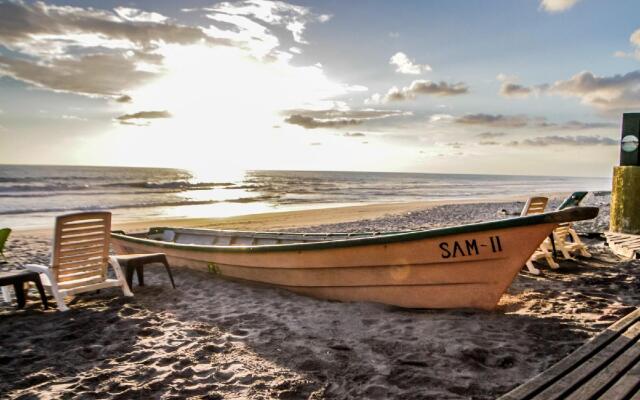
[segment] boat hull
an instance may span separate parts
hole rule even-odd
[[[558,224],[553,222],[453,234],[384,243],[358,243],[349,246],[313,248],[313,246],[272,251],[221,251],[203,246],[168,246],[153,240],[131,240],[125,235],[112,235],[112,244],[117,254],[150,253],[164,252],[173,267],[184,267],[208,272],[221,277],[276,286],[298,293],[319,298],[344,301],[369,301],[410,308],[474,308],[491,310],[496,307],[501,297],[532,253]]]

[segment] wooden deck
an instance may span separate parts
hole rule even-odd
[[[500,400],[530,400],[572,399],[640,400],[640,309],[636,309],[598,335],[574,352],[550,368],[500,398]]]
[[[609,246],[613,252],[619,256],[630,259],[640,259],[640,235],[636,235],[610,232],[606,232],[605,235]]]

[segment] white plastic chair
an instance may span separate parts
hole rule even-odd
[[[125,296],[130,297],[134,296],[127,284],[123,273],[115,257],[109,257],[109,250],[111,223],[111,212],[88,212],[69,214],[57,217],[55,225],[52,257],[50,266],[32,264],[24,265],[27,269],[41,274],[42,283],[52,294],[60,311],[68,310],[64,298],[69,295],[111,287],[121,287]],[[116,279],[107,278],[107,267],[110,263],[116,275]]]

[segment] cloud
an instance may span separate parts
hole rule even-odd
[[[290,110],[285,113],[289,115],[285,120],[287,123],[304,127],[305,129],[326,128],[338,128],[350,126],[359,125],[368,121],[382,119],[391,117],[411,115],[411,113],[397,110],[378,110],[372,109],[350,110],[340,110],[331,109],[327,110]],[[356,134],[350,134],[353,136],[360,136]],[[349,134],[345,134],[345,136],[350,136]]]
[[[614,57],[619,58],[625,58],[634,57],[634,54],[632,53],[628,53],[624,51],[615,51],[613,54]]]
[[[619,74],[611,76],[598,76],[589,71],[583,71],[566,80],[559,80],[551,84],[542,84],[529,87],[514,83],[515,77],[509,77],[502,74],[498,75],[498,79],[502,81],[500,95],[507,97],[527,97],[532,94],[543,93],[549,95],[556,95],[579,98],[581,103],[600,110],[604,113],[615,114],[640,107],[640,69],[624,74]],[[640,42],[640,29],[631,35],[630,41],[635,44]],[[635,52],[640,58],[640,49]]]
[[[301,126],[306,129],[325,128],[337,128],[362,124],[363,120],[343,118],[327,119],[318,119],[311,117],[298,114],[293,114],[286,118],[284,121],[290,124]]]
[[[478,137],[482,139],[491,139],[495,138],[502,137],[506,136],[506,133],[498,132],[484,132],[476,135]]]
[[[491,114],[477,113],[479,114],[469,114],[456,118],[455,122],[460,124],[484,126],[510,128],[519,128],[530,127],[538,129],[553,130],[584,130],[614,128],[618,126],[616,123],[604,122],[583,122],[574,120],[558,123],[549,121],[544,117],[534,117],[523,115],[513,115]],[[501,132],[496,133],[492,132],[484,132],[475,136],[485,139],[491,139],[507,135]]]
[[[537,95],[547,89],[548,85],[541,85],[530,87],[522,85],[517,83],[518,77],[516,76],[512,76],[501,73],[497,76],[498,80],[502,82],[500,87],[499,94],[504,97],[513,98],[524,98],[528,97],[533,94]]]
[[[459,117],[455,121],[456,123],[468,125],[478,125],[515,128],[527,126],[528,121],[528,117],[520,115],[512,116],[508,116],[500,114],[489,114],[479,113],[477,114],[469,114]]]
[[[384,110],[368,108],[363,109],[331,109],[315,110],[295,109],[284,112],[287,114],[302,114],[304,115],[322,119],[343,118],[368,119],[377,119],[398,116],[405,116],[412,115],[412,113],[399,110]]]
[[[510,146],[519,146],[519,145],[536,147],[557,146],[572,146],[576,147],[583,146],[616,146],[620,143],[617,140],[601,136],[592,136],[578,135],[576,136],[551,136],[537,137],[520,141],[514,141],[504,144]]]
[[[457,149],[459,149],[463,147],[463,143],[457,142],[451,142],[446,144],[448,146]]]
[[[348,132],[344,133],[344,136],[349,137],[362,137],[367,136],[363,133],[357,132]]]
[[[455,118],[451,115],[447,114],[434,114],[429,117],[429,122],[433,123],[438,122],[445,121],[449,121]]]
[[[137,69],[136,60],[117,53],[115,54],[95,54],[78,57],[66,57],[56,58],[50,61],[43,61],[39,62],[9,57],[0,55],[0,75],[6,75],[39,87],[57,91],[96,96],[118,96],[121,92],[151,80],[157,74]]]
[[[49,90],[99,97],[124,98],[123,92],[129,92],[166,73],[164,62],[168,47],[196,45],[219,46],[233,46],[267,61],[280,60],[286,63],[293,53],[278,49],[280,42],[274,32],[289,32],[295,42],[306,43],[303,36],[307,25],[312,22],[328,22],[332,17],[326,14],[316,15],[309,8],[278,1],[258,0],[235,2],[221,2],[210,8],[187,10],[209,18],[211,22],[202,26],[181,24],[162,14],[129,7],[119,7],[112,9],[53,5],[44,2],[0,1],[0,45],[11,51],[0,56],[0,74]]]
[[[582,104],[588,105],[607,113],[617,113],[640,107],[640,70],[636,70],[623,75],[616,75],[603,77],[594,75],[592,72],[586,71],[581,72],[566,80],[557,81],[549,87],[548,93],[570,97],[576,97],[580,99]]]
[[[633,45],[638,46],[640,47],[640,29],[638,29],[632,33],[629,40]]]
[[[500,89],[500,94],[505,97],[527,97],[531,94],[533,90],[531,88],[514,83],[508,82],[502,82]]]
[[[635,58],[640,60],[640,29],[636,29],[630,36],[629,41],[633,47],[635,47],[634,51],[627,52],[619,50],[614,52],[612,56],[619,58]]]
[[[139,120],[158,119],[171,118],[172,116],[169,112],[165,110],[166,111],[142,111],[130,114],[122,115],[116,118],[121,124],[137,125],[135,121]]]
[[[62,114],[61,119],[73,121],[87,121],[87,119],[73,115],[63,115]]]
[[[320,142],[314,142],[309,144],[312,146],[320,146],[323,144]]]
[[[365,104],[374,104],[387,103],[397,101],[413,100],[419,95],[448,96],[460,95],[468,93],[468,87],[462,82],[452,84],[442,81],[438,83],[427,80],[415,80],[407,87],[400,89],[394,86],[383,96],[377,93],[365,100]]]
[[[121,103],[129,103],[133,100],[131,96],[127,95],[123,95],[115,99],[116,102]]]
[[[161,73],[163,57],[158,51],[162,45],[171,44],[185,45],[199,43],[215,45],[231,45],[229,40],[209,37],[200,27],[180,25],[159,14],[130,8],[117,8],[112,11],[78,7],[53,5],[42,2],[28,3],[17,1],[0,3],[0,45],[12,51],[0,57],[0,75],[5,75],[47,89],[93,96],[120,96],[122,91],[144,84],[153,77]]]
[[[556,13],[563,12],[571,8],[581,0],[542,0],[540,4],[540,8],[550,13]]]
[[[303,36],[306,27],[309,22],[316,22],[324,23],[330,20],[333,16],[326,14],[317,15],[311,12],[309,8],[291,4],[281,1],[259,0],[244,0],[246,1],[228,2],[222,2],[210,7],[203,9],[215,14],[209,14],[210,18],[219,19],[223,16],[231,17],[238,16],[245,17],[245,22],[255,22],[262,26],[265,24],[281,27],[290,32],[294,41],[303,44],[307,43]],[[265,36],[255,36],[259,40]]]
[[[477,144],[484,146],[495,145],[499,145],[500,143],[496,141],[486,140],[488,141],[481,141]]]
[[[539,120],[535,125],[535,126],[544,128],[548,128],[558,130],[586,130],[593,129],[614,128],[618,126],[618,123],[598,122],[585,122],[577,121],[573,120],[562,123],[558,123],[546,122],[546,120]]]
[[[41,55],[43,50],[39,45],[48,44],[51,52],[63,51],[70,47],[92,47],[105,46],[111,48],[153,48],[157,46],[156,42],[161,41],[168,43],[187,44],[202,41],[208,41],[219,44],[228,41],[220,41],[207,36],[201,28],[177,24],[160,15],[130,8],[117,8],[113,11],[67,6],[59,6],[38,2],[31,5],[23,2],[0,2],[0,43],[10,48],[33,54],[29,50],[34,50],[35,55]]]
[[[424,64],[417,64],[412,60],[403,52],[398,52],[390,58],[389,63],[396,66],[396,72],[404,74],[413,74],[415,75],[432,70],[431,66]]]

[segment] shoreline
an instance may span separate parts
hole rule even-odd
[[[515,195],[513,196],[498,196],[486,198],[479,198],[452,200],[437,200],[410,202],[369,203],[364,204],[333,207],[313,208],[284,211],[274,211],[225,217],[205,218],[176,218],[172,217],[125,220],[117,219],[112,220],[112,229],[128,232],[145,230],[153,226],[164,226],[198,228],[212,228],[226,230],[264,230],[297,229],[309,226],[325,225],[352,222],[380,218],[390,215],[414,212],[441,206],[461,204],[495,204],[526,201],[530,195]],[[17,228],[13,230],[13,235],[30,236],[50,235],[53,228],[54,221],[52,217],[51,227],[23,228]],[[553,193],[538,193],[534,195],[543,195],[549,197],[550,201],[564,199],[570,192],[555,192]]]

